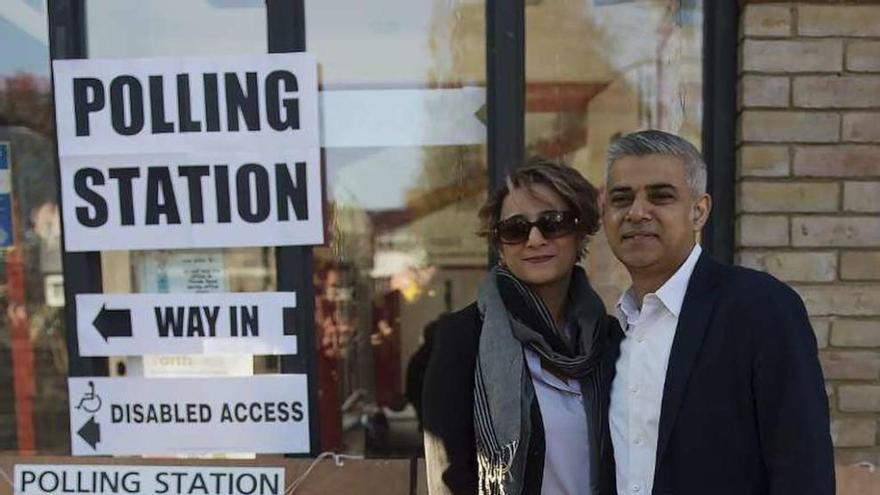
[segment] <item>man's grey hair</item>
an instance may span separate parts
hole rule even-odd
[[[678,136],[659,130],[644,130],[624,135],[613,141],[609,146],[606,163],[606,180],[610,175],[611,167],[618,159],[629,156],[640,157],[655,154],[673,156],[681,159],[684,165],[685,175],[686,180],[693,194],[700,195],[706,193],[707,183],[707,169],[706,164],[701,154],[693,144]]]

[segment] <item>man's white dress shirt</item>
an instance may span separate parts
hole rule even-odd
[[[543,368],[538,355],[529,349],[525,349],[525,357],[541,412],[545,436],[545,451],[542,486],[542,495],[574,495],[591,493],[589,455],[589,438],[585,411],[579,381],[571,379],[561,379]]]
[[[625,334],[620,347],[620,355],[616,365],[616,374],[612,384],[609,417],[616,467],[617,493],[632,495],[650,495],[653,485],[661,406],[669,357],[688,283],[701,251],[700,245],[695,245],[689,256],[670,279],[665,282],[656,292],[647,294],[640,305],[633,295],[632,288],[622,295],[617,305],[617,315]]]

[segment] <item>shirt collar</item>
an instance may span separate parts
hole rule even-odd
[[[670,312],[678,319],[689,281],[702,250],[700,246],[696,244],[688,257],[672,277],[657,290],[656,294]]]
[[[654,294],[671,313],[678,319],[689,281],[702,250],[699,244],[695,245],[688,257],[679,268]],[[641,312],[633,294],[631,286],[620,298],[616,306],[618,313],[621,317],[622,323],[635,318]]]
[[[631,288],[622,294],[616,306],[619,321],[625,332],[628,331],[628,323],[637,320],[638,316],[640,313],[640,307],[636,302]]]

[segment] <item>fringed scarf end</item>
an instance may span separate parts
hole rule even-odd
[[[479,495],[507,495],[505,480],[509,478],[511,469],[515,458],[518,445],[518,440],[504,446],[497,452],[486,452],[478,450]]]

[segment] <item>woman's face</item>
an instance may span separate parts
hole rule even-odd
[[[516,277],[534,289],[562,283],[567,284],[573,267],[577,259],[579,243],[574,232],[547,240],[537,226],[532,226],[526,240],[517,244],[500,243],[500,252],[501,260]],[[569,210],[564,200],[551,188],[540,183],[529,188],[521,187],[512,189],[503,201],[500,216],[501,221],[520,216],[530,222],[536,221],[541,214],[549,212],[565,212]]]

